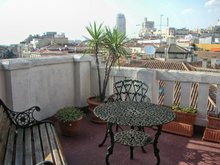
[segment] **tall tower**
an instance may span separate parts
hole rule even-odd
[[[120,13],[118,15],[117,13],[116,24],[116,28],[117,28],[119,32],[123,32],[126,33],[126,20],[124,14]]]

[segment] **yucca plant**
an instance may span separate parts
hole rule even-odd
[[[106,90],[112,66],[114,66],[117,62],[119,66],[119,61],[120,57],[128,55],[125,49],[126,40],[126,36],[125,33],[121,33],[116,29],[115,28],[111,29],[108,27],[103,28],[103,24],[97,25],[96,26],[96,22],[95,21],[93,25],[91,24],[88,26],[86,28],[90,35],[91,39],[89,39],[89,45],[94,54],[95,55],[98,80],[99,98],[101,102],[103,102],[105,98]],[[101,82],[100,67],[98,56],[99,54],[105,57],[106,61],[105,62],[105,66],[104,77],[103,82]]]
[[[91,22],[90,25],[86,27],[86,28],[88,32],[91,37],[91,39],[89,39],[89,48],[91,49],[95,56],[96,67],[97,71],[98,82],[99,92],[99,97],[101,100],[101,94],[102,96],[101,89],[101,80],[100,69],[100,65],[98,55],[100,52],[101,47],[104,37],[103,25],[102,24],[98,25],[97,26],[95,21],[92,26]]]

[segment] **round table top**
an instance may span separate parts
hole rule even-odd
[[[138,126],[149,126],[162,125],[166,123],[171,122],[175,117],[175,113],[168,107],[155,104],[151,103],[142,102],[124,101],[116,101],[114,102],[109,102],[105,104],[102,104],[94,109],[94,114],[98,117],[108,122],[121,125]]]

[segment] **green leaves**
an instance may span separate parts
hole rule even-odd
[[[181,108],[179,104],[175,103],[173,103],[172,106],[172,110],[175,111],[181,112],[190,113],[194,114],[197,113],[197,108],[196,110],[193,106],[189,106]]]
[[[105,48],[107,48],[109,52],[109,55],[111,55],[113,59],[118,59],[123,56],[125,56],[127,53],[125,49],[126,37],[125,33],[121,33],[116,29],[114,28],[112,31],[110,28],[106,27],[105,30],[105,37],[103,41]]]
[[[84,116],[84,114],[80,109],[73,107],[65,107],[57,111],[56,115],[55,116],[60,120],[64,122],[69,122],[78,120],[80,117]]]
[[[104,25],[101,24],[97,26],[96,23],[95,21],[92,26],[91,22],[86,28],[91,37],[90,41],[89,39],[90,47],[91,48],[94,50],[94,54],[97,55],[99,51],[99,49],[101,45],[103,39],[103,35],[104,35],[102,26]]]
[[[103,102],[105,98],[105,94],[107,86],[109,79],[111,69],[114,64],[115,66],[115,64],[117,60],[119,65],[119,61],[120,57],[125,56],[127,55],[126,48],[125,50],[126,37],[125,33],[121,33],[116,29],[111,29],[108,27],[103,28],[103,24],[97,25],[95,21],[92,25],[91,22],[86,28],[88,32],[90,35],[91,39],[89,39],[89,43],[90,49],[92,49],[95,56],[98,80],[99,92],[99,97]],[[100,67],[99,64],[98,54],[104,56],[105,58],[105,74],[103,77],[103,83],[101,83]]]

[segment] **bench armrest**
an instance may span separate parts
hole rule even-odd
[[[40,123],[42,123],[33,117],[35,116],[33,115],[35,111],[40,111],[40,108],[38,106],[34,106],[30,108],[26,110],[25,110],[22,112],[16,112],[11,110],[7,108],[7,110],[6,110],[9,116],[9,117],[14,124],[19,127],[27,127]]]

